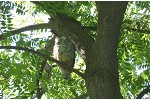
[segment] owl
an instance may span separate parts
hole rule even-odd
[[[55,38],[55,42],[54,46],[53,51],[54,58],[61,62],[62,62],[68,66],[68,67],[72,67],[72,68],[74,67],[75,59],[75,49],[68,35],[66,34],[64,34],[60,36],[56,36]],[[65,79],[69,79],[70,77],[71,71],[66,69],[67,68],[64,68],[58,65],[58,66],[63,78]]]

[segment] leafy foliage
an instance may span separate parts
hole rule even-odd
[[[150,56],[149,52],[150,48],[149,44],[150,40],[150,20],[149,22],[150,7],[149,9],[150,2],[146,1],[145,2],[130,2],[126,11],[122,26],[121,33],[120,41],[118,47],[119,70],[120,74],[120,85],[122,94],[124,98],[136,98],[139,93],[150,83]],[[29,24],[42,23],[45,21],[40,16],[50,15],[49,17],[54,18],[56,13],[59,12],[64,13],[75,19],[81,23],[85,27],[96,27],[97,21],[97,13],[96,9],[95,2],[92,1],[88,2],[78,2],[74,1],[64,2],[56,1],[58,2],[45,2],[43,1],[39,2],[38,6],[30,2],[20,2],[18,1],[14,2],[4,1],[0,3],[1,7],[0,14],[0,26],[1,34],[6,34],[10,35],[9,31],[13,30],[13,28],[18,28],[17,24],[19,23],[22,27]],[[5,98],[29,98],[36,94],[38,74],[41,68],[41,63],[43,58],[25,51],[9,50],[1,50],[0,53],[0,86],[0,90],[2,90]],[[40,87],[44,88],[46,91],[44,94],[45,97],[50,99],[55,98],[75,98],[80,95],[86,93],[85,82],[83,79],[74,73],[71,74],[71,79],[67,81],[63,80],[59,71],[57,67],[54,67],[52,71],[52,75],[50,79],[47,79],[45,70],[43,73],[42,79],[40,81]],[[44,51],[43,49],[46,42],[51,39],[51,34],[49,30],[45,30],[45,32],[45,33],[50,34],[46,37],[35,37],[33,36],[43,34],[44,30],[38,30],[22,34],[18,34],[13,36],[7,37],[7,39],[0,41],[1,45],[5,46],[12,45],[30,48],[35,50],[40,49]],[[85,65],[79,54],[77,52],[76,63],[75,68],[79,70],[84,72]],[[18,20],[13,17],[14,16],[10,11],[15,10],[19,17],[28,15],[29,14],[32,16],[31,19],[35,19],[30,21],[29,18],[23,18]],[[87,30],[90,35],[94,37],[96,36],[96,30]],[[57,66],[52,62],[48,62],[51,66]],[[32,23],[24,23],[29,21]],[[36,20],[36,15],[38,17]],[[139,74],[139,69],[141,71]],[[32,94],[33,90],[35,92]]]
[[[122,92],[125,98],[134,98],[138,95],[142,88],[149,85],[150,81],[149,82],[150,77],[149,76],[150,72],[150,68],[149,63],[150,65],[149,58],[149,35],[148,30],[149,32],[149,21],[147,18],[147,14],[144,12],[142,7],[141,6],[146,2],[139,2],[142,4],[137,6],[138,2],[130,2],[128,6],[129,6],[126,12],[126,14],[123,23],[121,32],[121,36],[119,45],[118,50],[119,63],[120,77],[120,81]],[[142,72],[139,72],[139,70],[142,70]],[[139,31],[139,30],[143,30],[144,31]],[[147,10],[146,8],[145,11]]]
[[[1,33],[4,33],[8,31],[6,30],[11,30],[12,29],[11,25],[12,27],[11,19],[12,21],[12,13],[11,15],[10,11],[13,7],[14,6],[11,2],[5,1],[1,1],[0,3],[1,7],[0,14],[1,18],[0,16],[1,29],[0,27]]]

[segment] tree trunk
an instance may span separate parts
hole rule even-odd
[[[96,2],[97,9],[98,13],[98,25],[96,41],[89,35],[88,34],[80,24],[75,21],[74,21],[65,15],[61,14],[58,14],[56,18],[58,23],[58,27],[61,32],[69,34],[69,36],[76,47],[77,51],[80,53],[86,64],[86,70],[85,75],[86,75],[85,79],[86,83],[86,87],[88,92],[89,98],[94,98],[99,99],[107,98],[111,99],[112,98],[122,98],[122,96],[120,92],[119,77],[118,68],[117,49],[121,25],[127,5],[127,2]]]
[[[99,99],[108,98],[110,99],[115,98],[122,98],[122,96],[120,92],[119,79],[118,67],[117,50],[118,43],[120,30],[122,21],[123,19],[127,4],[127,2],[96,2],[97,9],[98,13],[98,26],[96,42],[93,44],[92,49],[89,55],[88,60],[86,64],[87,68],[86,66],[86,85],[89,97],[90,98],[101,98]]]

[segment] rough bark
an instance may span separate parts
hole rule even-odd
[[[94,44],[92,48],[91,53],[88,59],[89,60],[87,64],[86,62],[87,69],[86,67],[86,85],[89,97],[90,98],[101,98],[99,99],[108,98],[110,99],[115,98],[122,98],[122,96],[120,92],[119,82],[118,65],[117,52],[117,48],[119,37],[120,29],[124,14],[126,9],[127,3],[128,2],[96,2],[97,6],[98,14],[99,21],[98,19],[98,26],[96,42]]]

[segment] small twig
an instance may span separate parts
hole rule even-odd
[[[136,99],[142,99],[143,96],[149,92],[150,92],[150,85],[148,86],[147,87],[147,88],[140,92],[137,97]]]
[[[38,75],[39,79],[42,77],[42,72],[43,74],[44,67],[46,63],[47,59],[44,58],[43,62],[42,60],[41,69],[39,73],[39,77]]]
[[[40,92],[40,88],[39,84],[40,80],[38,79],[36,80],[37,82],[36,86],[37,84],[37,98],[40,99],[40,94],[39,96]]]
[[[40,71],[38,71],[37,86],[37,99],[41,99],[41,98],[43,94],[43,92],[40,87],[40,79],[42,78],[42,74],[44,69],[44,67],[46,63],[47,59],[44,58],[44,60],[42,62]]]

